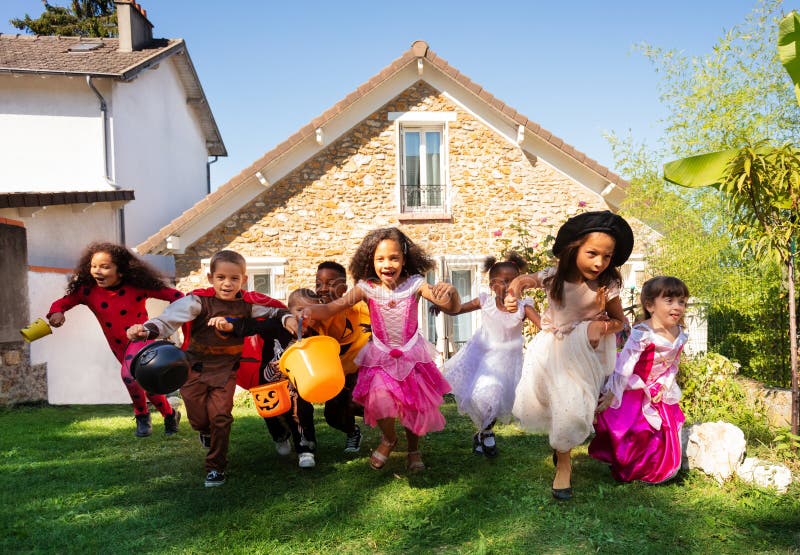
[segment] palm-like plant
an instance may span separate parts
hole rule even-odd
[[[668,181],[686,187],[715,187],[723,193],[732,219],[731,230],[757,258],[776,257],[786,269],[789,295],[789,326],[792,396],[792,409],[791,422],[792,434],[797,435],[800,427],[800,393],[798,389],[798,361],[797,306],[795,290],[795,262],[797,251],[797,241],[800,236],[800,150],[789,144],[777,147],[762,143],[729,150],[702,154],[670,162],[664,165],[664,178]],[[800,104],[800,18],[796,12],[791,12],[780,21],[778,46],[780,60],[793,81],[795,93]]]

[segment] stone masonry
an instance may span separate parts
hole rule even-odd
[[[187,290],[207,284],[199,262],[221,249],[233,249],[246,256],[278,256],[288,258],[286,271],[277,287],[286,291],[299,287],[313,286],[316,265],[323,260],[335,260],[345,265],[368,230],[388,226],[399,226],[431,255],[499,255],[503,238],[513,238],[512,224],[523,224],[534,238],[554,234],[561,222],[580,211],[607,209],[602,198],[542,161],[525,153],[519,146],[506,140],[423,81],[419,81],[275,184],[247,206],[231,216],[180,255],[175,255],[178,287]],[[449,218],[403,221],[396,201],[398,145],[394,122],[388,121],[388,113],[409,111],[457,112],[456,121],[448,122],[448,160],[451,202]]]

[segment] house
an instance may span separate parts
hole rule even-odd
[[[513,224],[525,226],[534,238],[553,233],[566,218],[583,210],[618,209],[629,183],[490,94],[433,52],[424,41],[417,41],[402,56],[176,219],[136,247],[142,253],[174,255],[178,287],[187,290],[202,285],[211,253],[224,248],[236,249],[247,258],[251,287],[282,300],[294,288],[313,285],[317,263],[331,259],[346,265],[366,231],[382,226],[400,226],[439,263],[430,280],[450,279],[465,299],[474,297],[487,282],[480,269],[485,255],[498,255],[506,238],[514,238]],[[455,318],[451,330],[422,310],[423,326],[430,339],[436,339],[444,356],[468,337],[479,323],[478,311]],[[655,233],[634,221],[638,247],[624,271],[627,285],[641,280],[645,244]]]
[[[0,218],[22,226],[27,234],[28,280],[30,319],[45,315],[51,302],[64,294],[67,279],[85,245],[97,239],[134,245],[144,241],[209,193],[208,158],[228,154],[183,39],[153,39],[152,24],[141,7],[131,0],[116,1],[120,37],[108,39],[46,36],[0,35],[0,157]],[[47,362],[47,400],[53,404],[130,402],[118,374],[118,363],[110,352],[93,315],[84,307],[76,307],[67,316],[67,324],[54,334],[29,346],[32,364]],[[172,257],[150,257],[150,261],[169,275],[173,274]]]
[[[251,287],[282,300],[292,288],[313,285],[316,264],[329,258],[346,264],[366,231],[377,227],[399,225],[438,260],[438,269],[431,279],[451,279],[465,299],[475,296],[485,281],[480,270],[483,257],[500,253],[503,238],[513,237],[512,224],[525,225],[534,237],[544,237],[579,210],[618,209],[629,183],[498,99],[436,55],[424,41],[418,41],[397,60],[137,247],[140,253],[175,255],[177,285],[185,290],[202,285],[211,253],[221,248],[232,248],[246,256]],[[455,317],[451,332],[423,311],[424,325],[430,339],[437,338],[442,352],[465,340],[479,323],[479,312]],[[627,283],[634,284],[643,272],[642,242],[624,272]],[[652,238],[652,230],[636,224],[637,238]]]

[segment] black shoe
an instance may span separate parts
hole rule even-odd
[[[362,438],[359,426],[355,425],[353,433],[347,435],[346,441],[346,445],[344,451],[346,453],[356,453],[360,450],[360,446]]]
[[[556,500],[563,501],[572,499],[573,491],[571,487],[570,487],[568,488],[564,488],[560,489],[552,488],[552,495]]]
[[[492,458],[497,456],[499,451],[496,445],[494,433],[490,430],[487,430],[480,433],[480,441],[482,448],[483,454],[488,457]]]
[[[205,434],[201,432],[200,434],[199,432],[199,440],[203,448],[208,449],[212,448],[211,447],[211,437],[209,434]]]
[[[211,470],[206,476],[205,481],[205,487],[213,487],[220,486],[224,484],[226,480],[225,473],[220,471],[215,470]]]
[[[178,430],[179,423],[181,419],[181,413],[173,408],[173,413],[164,417],[164,425],[165,435],[170,436],[176,434]]]
[[[480,432],[478,432],[473,435],[472,448],[472,452],[477,455],[483,455],[483,448],[480,437]]]
[[[135,437],[146,437],[151,435],[152,433],[151,417],[150,413],[145,413],[147,414],[135,415],[136,422],[136,426]]]

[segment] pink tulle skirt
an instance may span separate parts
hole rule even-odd
[[[408,375],[402,380],[395,379],[380,366],[359,368],[357,384],[353,392],[353,400],[364,406],[364,422],[371,426],[376,426],[379,419],[397,418],[402,425],[416,435],[421,436],[429,432],[442,430],[445,425],[445,419],[439,408],[443,401],[443,395],[450,391],[450,386],[434,363],[416,363]]]
[[[684,415],[678,404],[652,403],[662,420],[661,430],[655,430],[644,417],[642,412],[643,390],[629,390],[624,392],[620,407],[616,409],[608,409],[599,414],[595,426],[596,434],[589,446],[589,455],[610,465],[613,478],[619,481],[626,482],[637,480],[650,483],[659,483],[674,477],[681,465],[681,454],[680,431],[685,419]]]

